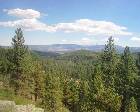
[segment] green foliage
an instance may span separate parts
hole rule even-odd
[[[63,101],[67,108],[68,106],[69,110],[73,111],[74,112],[78,111],[79,107],[78,108],[79,94],[78,92],[79,88],[79,82],[80,84],[79,80],[75,80],[72,78],[69,80],[65,80],[65,84],[63,90],[64,97]]]
[[[78,102],[79,106],[79,111],[82,112],[86,112],[90,111],[90,103],[89,96],[90,92],[89,94],[90,90],[89,92],[90,89],[89,84],[87,81],[81,81],[78,83],[80,87],[79,88],[79,104]]]
[[[134,97],[131,97],[130,101],[127,108],[126,112],[138,112],[137,105],[137,103]]]
[[[93,89],[91,88],[93,90],[95,91],[91,92],[92,102],[95,102],[90,106],[93,106],[96,111],[96,107],[97,108],[103,111],[112,112],[119,112],[119,110],[121,102],[121,96],[119,96],[112,87],[106,87],[104,82],[103,79],[103,73],[102,73],[100,68],[97,64],[97,68],[96,66],[95,71],[93,82],[92,80],[93,85]]]
[[[24,44],[25,40],[24,41],[23,33],[21,29],[22,28],[17,28],[16,32],[15,30],[16,35],[12,39],[13,44],[12,42],[13,49],[11,50],[13,50],[12,54],[13,52],[13,56],[12,60],[9,60],[12,62],[13,66],[13,70],[11,74],[11,85],[12,83],[15,89],[15,93],[18,94],[19,94],[20,90],[22,90],[22,87],[24,82],[21,81],[25,80],[23,76],[23,70],[22,65],[24,56],[26,52],[26,48]]]
[[[25,40],[24,39],[22,30],[19,28],[15,31],[16,34],[12,40],[12,48],[0,48],[0,99],[5,100],[12,100],[19,104],[23,104],[34,103],[38,106],[42,107],[48,112],[135,112],[140,111],[140,97],[139,93],[140,89],[139,83],[140,81],[139,68],[139,59],[133,58],[133,53],[132,55],[128,47],[126,47],[123,54],[117,54],[115,48],[114,41],[112,37],[110,37],[103,51],[99,53],[92,52],[84,50],[62,54],[56,54],[37,52],[33,52],[28,49],[24,44]]]
[[[121,90],[119,91],[122,91],[123,94],[123,91],[127,91],[127,94],[131,92],[133,93],[134,91],[134,83],[135,85],[137,78],[138,80],[138,72],[135,62],[134,58],[133,58],[131,53],[130,52],[129,47],[126,47],[123,54],[121,58],[121,60],[119,64],[118,71],[118,80],[119,78],[118,83],[119,81],[118,88],[119,86]]]
[[[101,68],[104,75],[104,79],[106,83],[106,86],[111,86],[113,87],[115,83],[116,72],[116,68],[118,61],[118,57],[116,53],[114,42],[113,38],[111,36],[108,40],[106,46],[105,44],[105,48],[103,52],[100,57],[102,58],[99,60],[101,64]]]
[[[17,104],[19,105],[22,104],[34,104],[34,102],[33,101],[28,99],[21,96],[19,96],[15,95],[13,90],[12,89],[8,89],[5,88],[1,89],[0,90],[0,100],[8,100],[13,101]]]
[[[139,71],[138,72],[139,77],[140,75],[140,53],[138,53],[136,64],[137,64],[137,67]]]
[[[39,61],[34,61],[33,66],[34,64],[34,68],[31,70],[34,70],[32,75],[34,83],[33,93],[35,97],[35,101],[36,101],[41,98],[43,98],[45,89],[45,70],[44,72],[43,67]]]
[[[123,54],[122,55],[120,62],[118,66],[118,70],[116,71],[118,71],[117,86],[116,86],[119,93],[119,94],[123,96],[121,108],[120,110],[123,112],[124,112],[127,107],[127,105],[129,101],[132,96],[135,96],[136,90],[135,85],[138,79],[138,74],[136,64],[134,59],[133,58],[131,53],[130,52],[129,47],[126,47]]]
[[[61,112],[65,111],[63,112],[68,112],[68,111],[64,106],[62,102],[63,95],[60,85],[60,78],[58,77],[54,77],[51,75],[47,75],[46,80],[45,90],[45,94],[43,99],[43,103],[44,107],[45,108],[47,112],[49,111],[50,112]]]

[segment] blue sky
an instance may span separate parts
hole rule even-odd
[[[27,44],[33,44],[31,45],[38,44],[42,45],[51,44],[78,44],[87,45],[104,44],[109,36],[113,36],[116,44],[124,46],[128,45],[129,46],[140,46],[140,15],[139,13],[140,9],[140,0],[21,0],[1,0],[0,3],[0,45],[11,45],[11,39],[14,35],[14,30],[18,27],[22,27],[24,32],[24,36]]]

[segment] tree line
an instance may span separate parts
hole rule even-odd
[[[98,53],[81,52],[76,55],[75,53],[71,55],[64,55],[53,58],[42,58],[28,48],[25,44],[24,36],[21,28],[16,28],[15,35],[12,39],[12,46],[7,48],[0,48],[0,81],[4,83],[4,88],[13,90],[14,94],[18,96],[29,99],[35,102],[39,106],[45,109],[46,112],[136,112],[140,111],[140,53],[134,57],[130,50],[128,46],[124,48],[124,52],[120,54],[116,52],[114,41],[112,37],[109,38],[102,52]]]

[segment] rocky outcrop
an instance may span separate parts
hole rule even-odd
[[[0,112],[15,112],[15,106],[16,106],[14,102],[12,101],[0,101]]]
[[[40,108],[36,108],[35,105],[29,104],[31,105],[16,105],[15,102],[11,101],[4,101],[0,100],[0,112],[44,112],[44,109]]]

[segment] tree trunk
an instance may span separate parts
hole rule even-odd
[[[120,112],[125,112],[126,108],[127,99],[127,95],[126,92],[124,92],[122,102],[121,100],[121,105]]]

